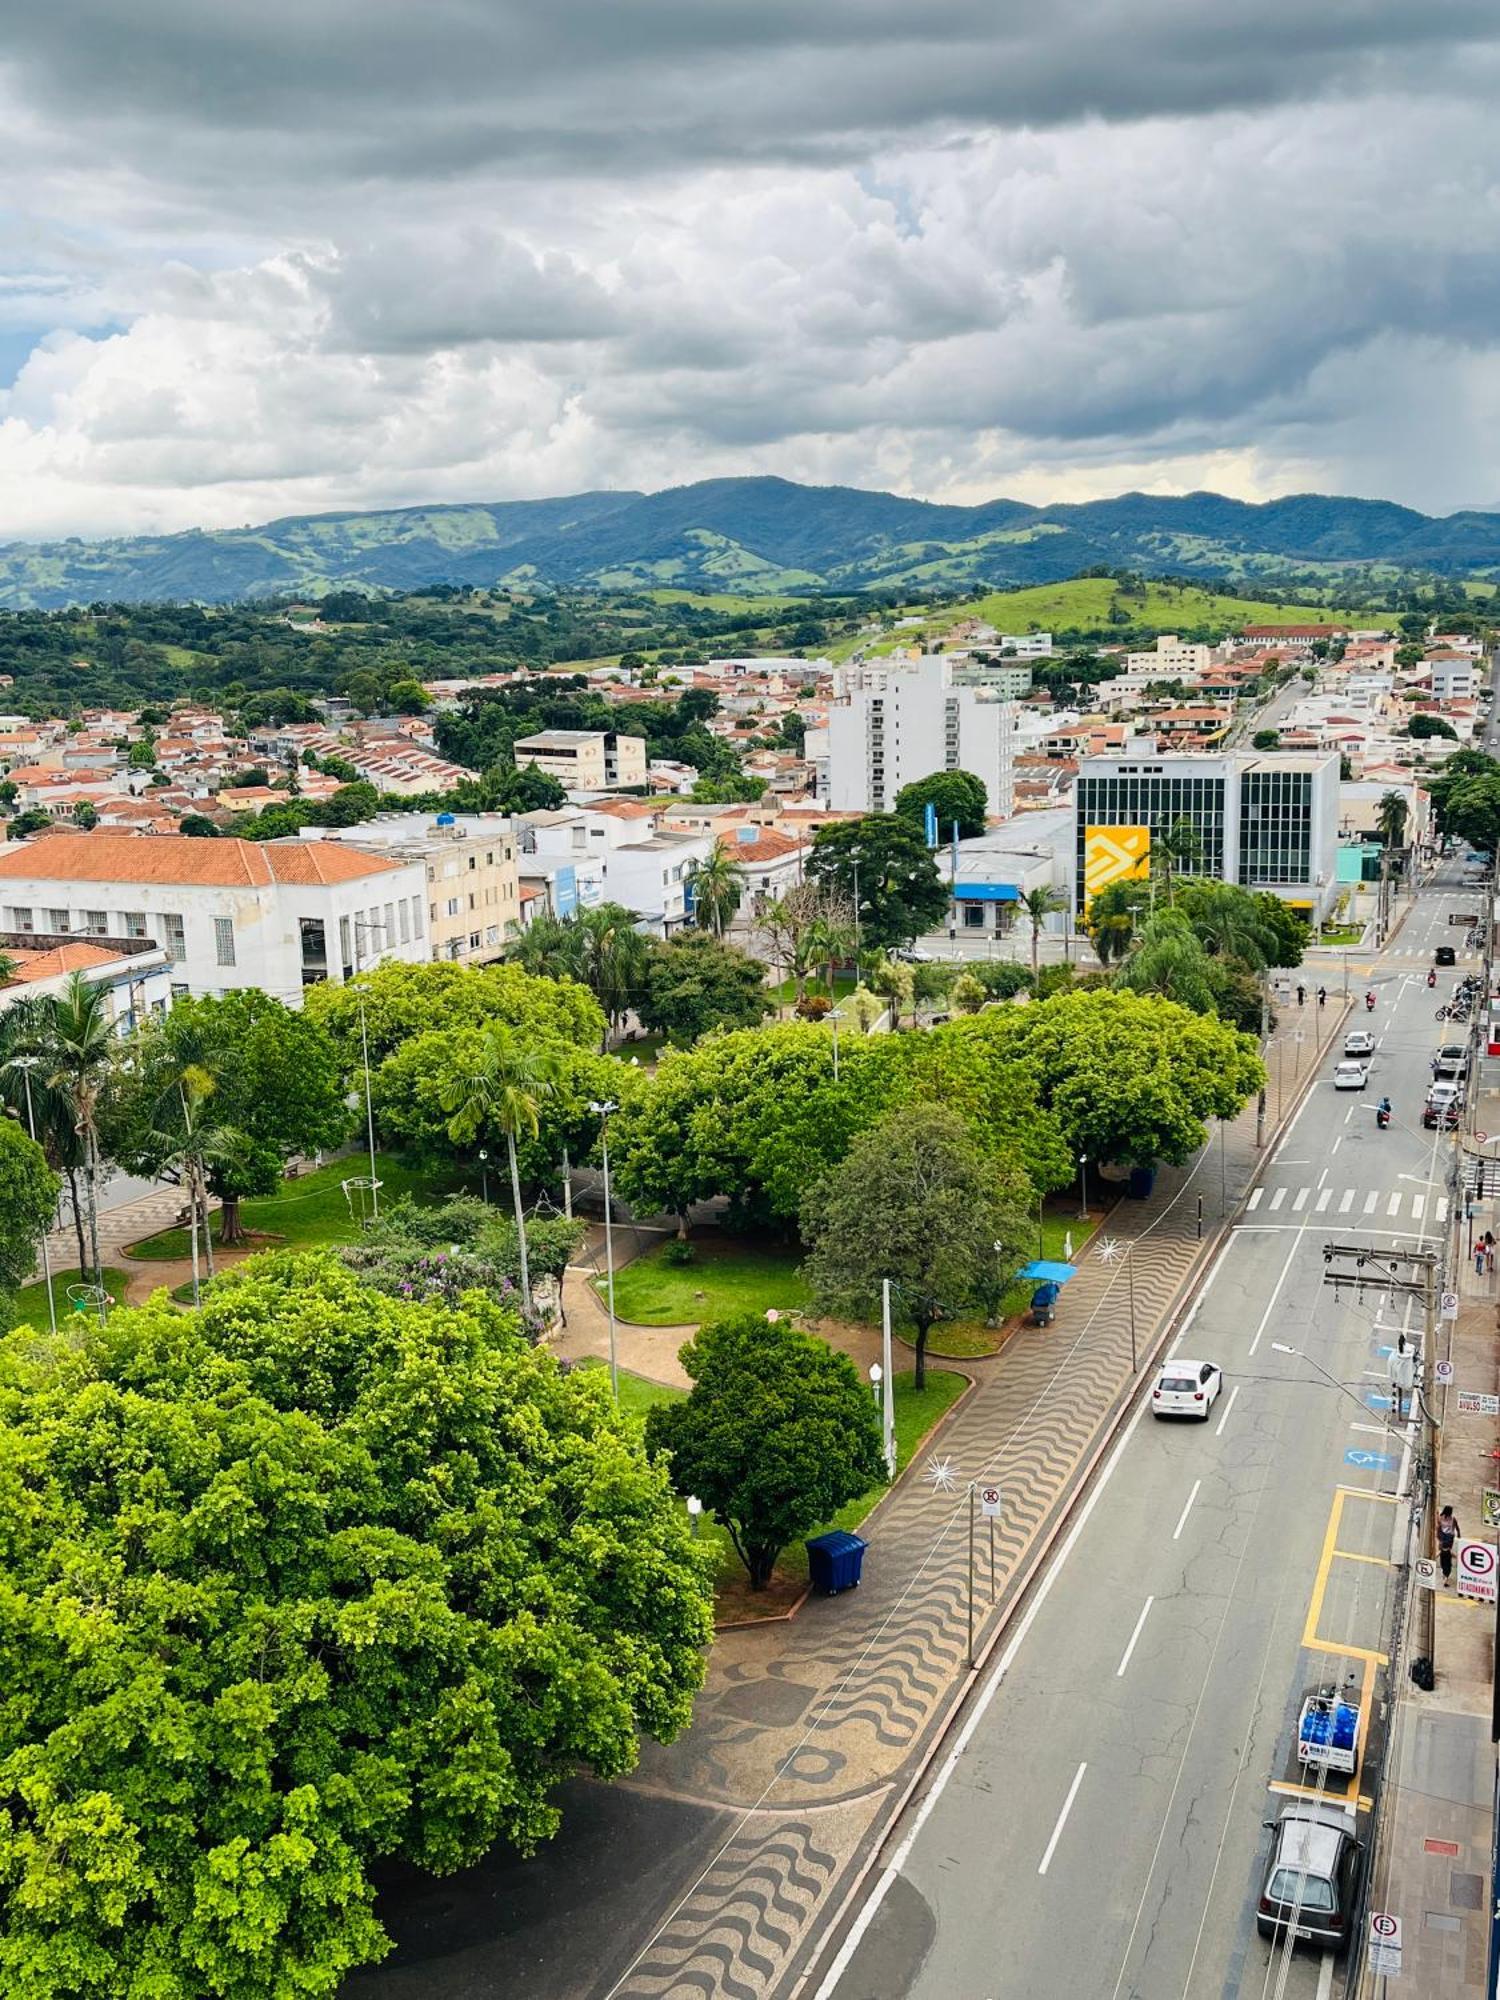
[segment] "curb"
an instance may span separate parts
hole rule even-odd
[[[998,1648],[1055,1551],[1103,1458],[1115,1445],[1154,1360],[1171,1341],[1209,1263],[1229,1241],[1248,1201],[1249,1186],[1235,1207],[1203,1243],[1162,1320],[1159,1333],[1142,1358],[1142,1366],[1106,1412],[1088,1456],[1057,1504],[1054,1516],[1031,1551],[991,1629],[982,1640],[973,1666],[955,1682],[946,1711],[940,1716],[913,1772],[895,1797],[878,1834],[821,1933],[802,1972],[786,1990],[790,2000],[817,1990],[815,1979],[841,1942],[842,1932],[851,1919],[896,1827],[927,1779]],[[1301,1110],[1317,1079],[1316,1063],[1258,1152],[1267,1160]],[[1329,1047],[1354,1008],[1352,995],[1341,1013],[1330,1017]]]

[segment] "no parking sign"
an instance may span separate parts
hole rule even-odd
[[[1496,1599],[1496,1546],[1478,1540],[1460,1540],[1456,1546],[1458,1587],[1458,1594],[1486,1603],[1494,1603]]]

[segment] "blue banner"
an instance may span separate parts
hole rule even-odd
[[[939,839],[937,814],[935,804],[928,802],[924,808],[924,832],[927,845],[931,848],[936,848]]]

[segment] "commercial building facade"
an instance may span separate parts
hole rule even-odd
[[[827,728],[827,802],[833,810],[889,812],[902,787],[939,771],[963,769],[984,783],[989,813],[1007,818],[1013,810],[1016,743],[1016,705],[983,689],[955,684],[952,660],[936,655],[907,668],[862,668],[842,675],[843,696],[829,706]]]
[[[540,772],[557,780],[570,792],[589,792],[647,785],[646,739],[610,731],[550,729],[516,741],[513,752],[518,768],[533,763]]]
[[[1144,829],[1152,846],[1179,823],[1191,830],[1197,852],[1179,871],[1273,892],[1314,920],[1325,915],[1337,896],[1336,859],[1339,803],[1339,761],[1337,755],[1182,755],[1082,759],[1075,788],[1073,893],[1075,914],[1083,916],[1090,886],[1088,843],[1091,829]]]
[[[479,963],[496,961],[522,926],[515,837],[508,817],[497,814],[456,815],[452,814],[392,813],[336,831],[304,829],[304,839],[313,836],[423,867],[427,884],[428,952],[435,961]]]

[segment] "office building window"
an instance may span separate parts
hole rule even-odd
[[[421,903],[419,898],[413,896],[411,900],[412,920],[412,935],[415,940],[420,940],[423,935],[421,916]]]
[[[132,938],[144,938],[148,936],[147,921],[145,914],[141,912],[128,911],[123,913],[123,923],[126,936]]]
[[[180,913],[165,913],[161,919],[168,956],[173,963],[183,963],[186,959],[185,929],[184,920]]]
[[[171,991],[174,1002],[188,998],[190,993],[190,986],[186,983],[172,982]]]
[[[84,929],[89,934],[99,936],[106,935],[108,931],[108,913],[102,910],[86,910],[84,914]]]
[[[399,943],[404,944],[409,942],[410,930],[410,924],[409,911],[407,899],[403,898],[398,907],[399,929]]]
[[[472,951],[476,951],[480,948],[481,942],[481,935],[478,931],[470,933],[469,939],[469,946]]]
[[[472,854],[467,857],[467,863],[469,871],[475,871],[477,864],[477,858]]]
[[[214,920],[216,962],[219,966],[231,967],[236,964],[234,932],[232,919],[217,916]]]
[[[13,906],[11,911],[12,927],[16,931],[29,933],[34,930],[34,920],[32,907]]]
[[[348,915],[339,917],[339,932],[341,961],[347,978],[352,967],[351,952],[351,929]]]
[[[447,899],[446,910],[447,915],[451,917],[456,916],[459,912],[459,899],[456,897],[451,897]]]
[[[384,907],[384,924],[378,940],[381,950],[387,950],[393,948],[396,942],[395,904],[387,903]]]
[[[1239,884],[1275,887],[1308,883],[1312,874],[1312,772],[1266,767],[1244,771],[1241,780],[1240,840],[1238,878]]]
[[[50,932],[56,934],[68,934],[70,930],[70,912],[66,909],[53,908],[47,911],[47,927]]]

